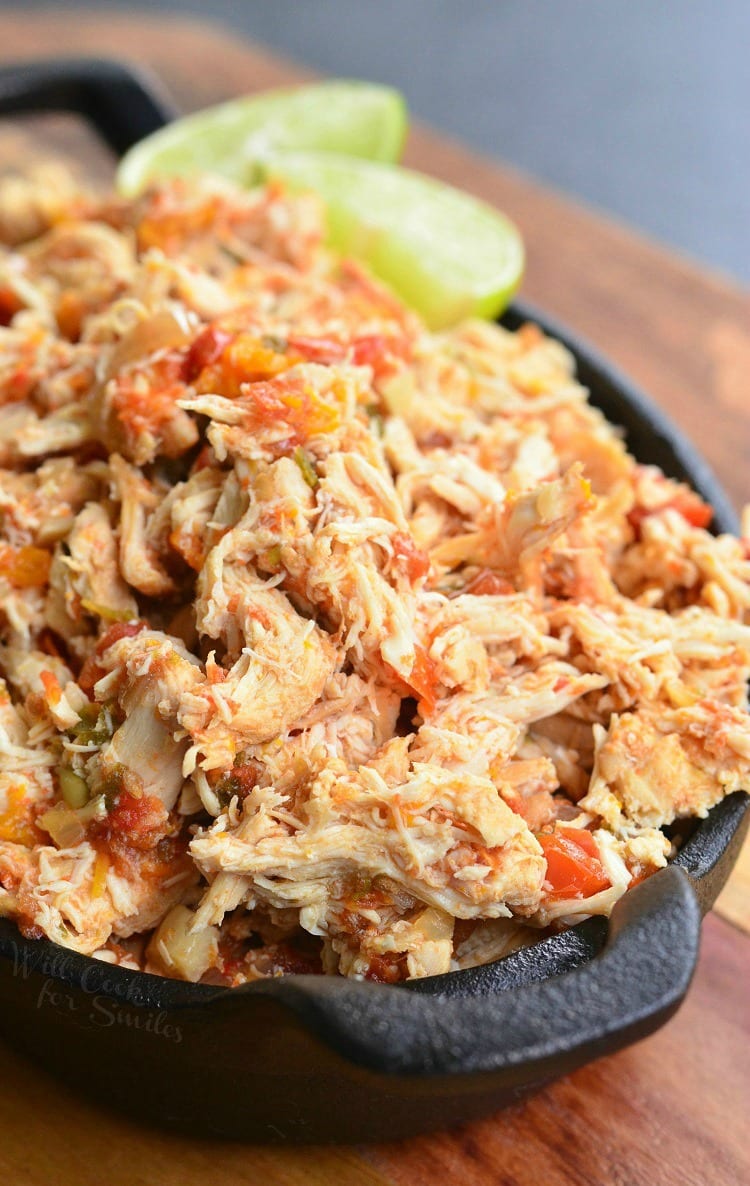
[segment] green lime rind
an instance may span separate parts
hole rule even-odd
[[[495,209],[465,193],[429,177],[396,166],[345,157],[334,153],[302,153],[275,154],[263,164],[264,177],[282,179],[292,190],[314,190],[326,205],[329,244],[335,251],[361,259],[409,305],[417,310],[431,329],[441,329],[469,316],[496,318],[507,305],[523,277],[524,245],[516,226]]]
[[[233,100],[177,120],[143,140],[127,152],[120,163],[116,180],[117,188],[125,197],[132,197],[157,178],[176,175],[185,176],[203,172],[217,173],[243,186],[256,182],[258,162],[273,152],[321,150],[386,162],[399,160],[407,133],[407,110],[402,96],[392,88],[364,82],[333,80],[296,88],[286,88]]]

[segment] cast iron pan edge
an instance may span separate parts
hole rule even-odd
[[[738,792],[719,805],[697,827],[672,864],[626,895],[617,905],[608,924],[597,918],[491,965],[394,988],[363,982],[304,976],[260,982],[231,990],[191,985],[112,967],[42,941],[25,940],[10,921],[0,920],[0,991],[7,1006],[0,1017],[7,1035],[34,1056],[101,1097],[158,1122],[208,1133],[276,1140],[378,1139],[457,1122],[518,1098],[547,1080],[650,1033],[675,1011],[688,988],[697,959],[701,913],[709,909],[729,873],[748,825],[748,796]],[[77,112],[89,120],[118,153],[168,120],[174,111],[150,79],[120,63],[92,60],[23,63],[0,72],[0,114],[54,109]],[[530,307],[516,303],[502,320],[511,329],[531,319],[575,354],[579,378],[608,418],[624,427],[629,446],[640,459],[690,483],[714,506],[716,530],[736,529],[732,506],[704,461],[668,419],[596,353]],[[111,1077],[112,1058],[127,1066]]]

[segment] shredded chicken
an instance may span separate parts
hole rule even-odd
[[[434,335],[358,265],[325,252],[317,201],[272,187],[242,192],[214,179],[164,183],[134,201],[100,200],[46,174],[3,183],[0,192],[0,622],[0,907],[22,930],[122,966],[221,985],[290,972],[328,972],[392,982],[496,960],[549,929],[609,911],[629,886],[666,864],[673,847],[663,829],[676,820],[704,816],[723,796],[750,784],[750,554],[747,540],[709,534],[711,511],[690,489],[635,461],[577,381],[569,354],[530,324],[515,332],[473,320]]]

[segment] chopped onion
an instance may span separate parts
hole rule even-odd
[[[59,803],[40,816],[37,821],[38,825],[48,833],[58,848],[63,849],[74,847],[80,843],[85,838],[85,831],[75,811],[65,803]]]
[[[196,917],[186,906],[177,905],[170,910],[154,933],[147,950],[149,959],[167,974],[195,982],[215,963],[218,950],[217,929],[211,925],[194,932],[190,929]]]
[[[449,913],[436,907],[428,907],[412,920],[412,929],[427,941],[439,941],[452,938],[455,920]]]
[[[139,322],[119,340],[110,357],[107,368],[106,377],[110,378],[114,376],[122,369],[161,350],[184,345],[190,340],[190,336],[172,313],[167,311],[161,311]]]

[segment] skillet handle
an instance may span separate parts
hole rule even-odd
[[[227,1027],[227,1041],[251,1029],[252,1001],[269,997],[290,1012],[297,1026],[355,1065],[375,1072],[412,1076],[495,1074],[514,1089],[561,1074],[653,1032],[677,1010],[689,986],[698,958],[701,920],[729,875],[750,822],[750,796],[737,792],[716,806],[684,846],[674,862],[628,892],[616,905],[610,920],[594,919],[482,968],[421,981],[397,988],[330,977],[299,976],[256,982],[237,989],[223,989],[199,1005]]]
[[[200,1006],[236,1041],[253,1030],[253,999],[270,998],[290,1012],[297,1026],[355,1066],[372,1072],[404,1076],[495,1075],[514,1090],[561,1074],[650,1034],[676,1011],[690,984],[698,956],[701,911],[688,874],[672,864],[625,895],[613,912],[604,946],[589,962],[541,981],[528,978],[499,988],[489,975],[484,992],[468,997],[448,985],[439,993],[436,980],[430,992],[308,975],[256,982],[242,988],[223,990]]]
[[[63,58],[25,61],[0,68],[0,116],[40,112],[67,112],[81,116],[92,125],[116,155],[121,155],[139,140],[162,127],[176,116],[176,110],[158,82],[147,73],[118,61],[92,58]]]

